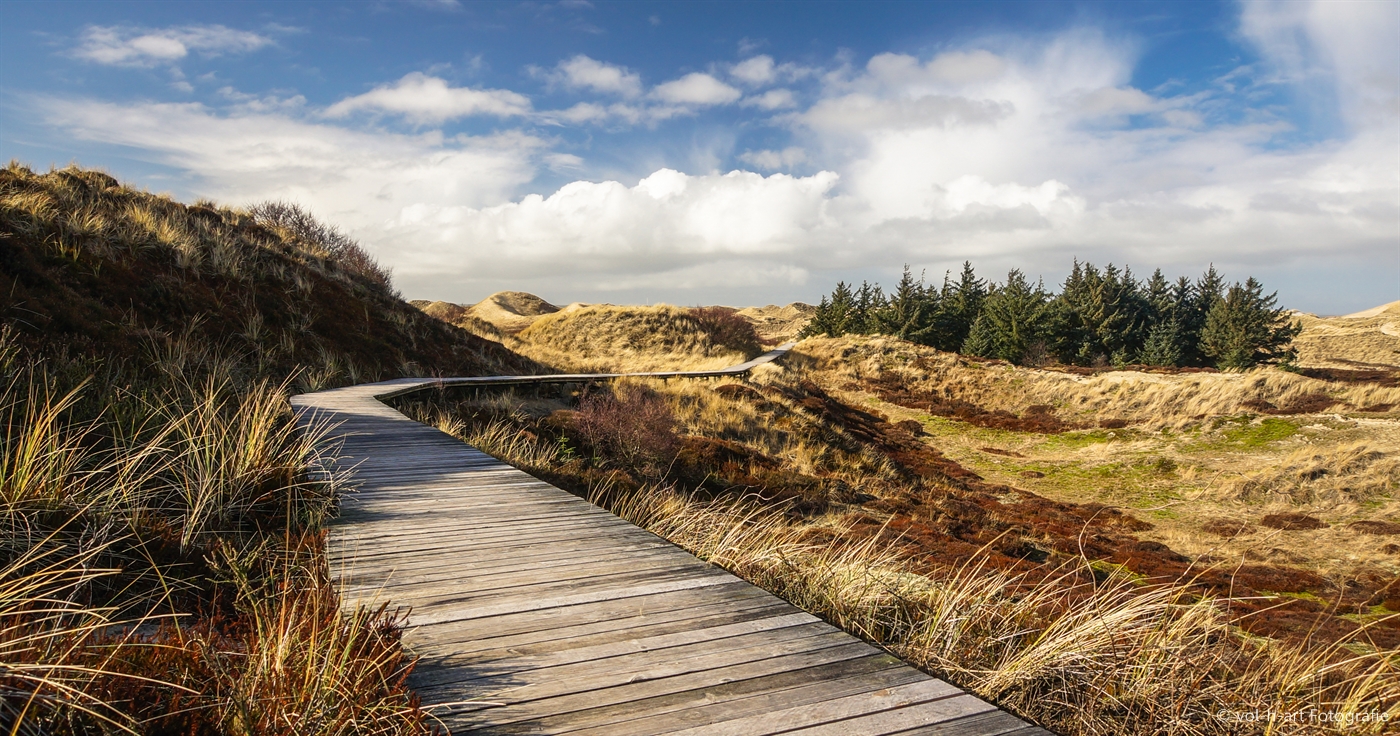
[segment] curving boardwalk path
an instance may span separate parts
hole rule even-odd
[[[356,491],[342,501],[342,515],[331,529],[330,552],[346,605],[387,601],[412,608],[404,640],[421,659],[409,682],[453,733],[638,735],[875,734],[960,734],[972,736],[1048,734],[877,649],[647,532],[388,407],[380,399],[443,385],[488,385],[577,382],[613,376],[544,376],[397,380],[294,396],[299,423],[328,422],[335,426],[326,442],[340,444],[339,459],[327,472],[348,475]],[[787,351],[789,344],[748,363],[719,371],[640,374],[661,377],[736,376]]]

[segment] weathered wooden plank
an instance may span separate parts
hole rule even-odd
[[[967,716],[996,711],[994,706],[963,692],[953,697],[920,702],[911,697],[911,702],[846,720],[818,725],[788,732],[805,736],[848,736],[852,733],[883,734],[894,734],[916,727],[925,727],[929,725],[932,716],[934,720],[941,718],[949,721]],[[914,684],[903,687],[913,688],[930,686]],[[909,705],[922,705],[918,708],[910,708]]]
[[[870,656],[870,647],[853,642],[823,649],[749,659],[729,666],[695,670],[679,675],[661,672],[609,687],[575,692],[539,700],[517,701],[509,699],[522,685],[522,681],[475,682],[468,686],[440,689],[444,702],[455,702],[470,697],[492,698],[507,701],[507,707],[499,709],[479,710],[456,722],[486,728],[484,732],[491,733],[501,726],[535,719],[552,714],[563,716],[593,708],[684,692],[725,683],[828,664],[852,661]],[[559,732],[567,732],[570,727],[564,726]],[[895,658],[889,657],[889,662],[898,663]],[[759,730],[744,733],[765,733]]]
[[[570,574],[553,575],[551,571],[530,571],[488,576],[479,579],[469,575],[453,578],[439,578],[390,586],[379,583],[361,583],[345,586],[347,590],[365,592],[384,589],[397,596],[421,599],[425,608],[439,600],[476,602],[506,598],[522,598],[564,589],[581,590],[605,585],[614,587],[622,581],[705,574],[705,570],[697,570],[691,561],[675,559],[672,554],[646,564],[640,563],[631,564],[623,563],[577,568]]]
[[[470,567],[474,574],[489,574],[534,565],[548,566],[557,563],[590,564],[587,560],[598,558],[616,559],[635,552],[668,549],[669,544],[652,540],[622,541],[611,535],[599,536],[551,543],[546,542],[517,547],[503,547],[495,549],[476,549],[465,555],[389,555],[377,557],[348,557],[341,560],[338,572],[346,578],[370,575],[392,576],[400,572],[415,574],[431,574],[439,570]]]
[[[926,706],[913,712],[917,714],[928,710],[928,704],[970,697],[950,685],[937,680],[928,679],[880,690],[793,707],[787,707],[741,718],[732,719],[675,732],[676,736],[740,736],[758,733],[789,733],[806,728],[831,725],[836,728],[845,728],[842,735],[896,733],[898,730],[867,730],[843,727],[857,717],[919,705]],[[957,715],[950,715],[948,709],[941,709],[919,726],[953,719]]]
[[[607,659],[608,669],[618,673],[644,671],[656,660],[676,664],[684,661],[697,662],[706,657],[751,648],[762,643],[776,641],[803,640],[829,633],[826,628],[811,626],[815,618],[803,612],[794,612],[645,637],[629,638],[532,654],[523,653],[504,659],[483,653],[463,654],[454,652],[434,657],[437,664],[472,671],[475,676],[461,680],[423,678],[439,685],[471,679],[512,675],[533,678],[540,675],[540,671],[554,669],[548,677],[559,680],[562,672],[591,673],[597,669],[594,663]],[[815,639],[802,649],[819,647]],[[436,649],[425,645],[425,653]]]
[[[995,710],[980,713],[933,725],[922,725],[909,730],[899,731],[899,736],[1055,736],[1050,731],[1028,724],[1005,711]]]
[[[668,580],[662,580],[641,584],[605,587],[592,591],[535,595],[524,601],[520,599],[502,603],[474,604],[469,607],[451,605],[452,601],[444,601],[435,606],[430,602],[414,602],[414,623],[425,624],[448,621],[487,618],[507,614],[611,600],[630,600],[658,593],[698,588],[729,585],[734,579],[725,573]]]
[[[442,629],[438,627],[426,627],[415,630],[414,639],[419,648],[449,648],[456,654],[506,658],[535,655],[583,647],[776,616],[799,610],[787,605],[780,605],[761,599],[737,602],[727,601],[696,609],[684,609],[584,625],[566,625],[481,641],[474,637],[471,628]]]
[[[474,642],[486,647],[498,646],[492,642],[500,638],[520,636],[534,636],[558,630],[561,636],[570,627],[594,627],[601,632],[626,627],[650,617],[691,610],[702,610],[714,606],[748,606],[757,600],[776,605],[791,606],[748,584],[732,581],[726,584],[705,588],[678,590],[630,599],[608,600],[515,613],[482,619],[452,620],[435,623],[414,622],[416,630],[432,635],[433,631],[462,631],[473,639],[461,645],[465,651],[470,651]]]
[[[496,729],[501,733],[523,733],[532,732],[567,733],[577,736],[640,736],[663,733],[767,712],[777,708],[795,707],[887,688],[922,680],[921,674],[886,655],[874,655],[803,669],[787,669],[773,674],[735,680],[670,694],[630,700],[620,703],[513,723]]]
[[[615,571],[648,569],[662,571],[668,565],[693,563],[687,560],[678,560],[675,550],[644,547],[630,551],[609,551],[606,556],[598,559],[581,559],[577,553],[564,553],[520,559],[498,558],[492,566],[480,565],[466,559],[453,564],[436,566],[419,566],[408,560],[400,567],[391,571],[377,570],[370,571],[352,567],[339,577],[339,584],[345,587],[371,586],[387,590],[406,591],[410,588],[447,583],[462,586],[470,584],[472,589],[484,589],[504,580],[516,585],[541,579],[566,580],[597,576]]]

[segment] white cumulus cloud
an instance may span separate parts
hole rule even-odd
[[[580,54],[559,63],[554,71],[548,75],[550,79],[576,89],[583,89],[630,98],[639,96],[643,90],[640,75],[621,66],[605,63]]]
[[[665,102],[680,105],[707,106],[729,104],[738,100],[743,96],[739,90],[722,82],[708,74],[696,72],[688,74],[680,78],[657,86],[653,91],[654,95]]]
[[[765,55],[760,55],[748,59],[732,67],[730,71],[731,76],[745,83],[756,86],[767,84],[775,80],[776,76],[776,66],[772,57]]]
[[[526,96],[507,90],[452,87],[445,80],[414,71],[391,85],[383,85],[363,94],[344,99],[325,109],[329,117],[343,117],[357,111],[371,111],[401,115],[410,120],[422,123],[434,123],[456,118],[485,114],[501,117],[520,116],[530,113],[531,103]]]

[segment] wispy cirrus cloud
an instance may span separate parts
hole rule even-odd
[[[739,160],[763,171],[776,171],[786,169],[808,161],[806,150],[796,146],[778,150],[769,150],[747,151],[738,156]]]
[[[444,12],[456,12],[462,10],[462,3],[458,0],[405,0],[408,4],[425,9]]]
[[[189,25],[158,29],[129,26],[93,26],[85,28],[72,54],[78,58],[100,64],[120,66],[154,66],[177,62],[193,53],[209,56],[252,52],[272,44],[272,38],[253,32],[235,29],[220,25]]]

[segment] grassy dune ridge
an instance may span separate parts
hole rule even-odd
[[[500,344],[519,354],[566,372],[606,372],[668,370],[699,370],[724,367],[750,359],[761,353],[764,343],[753,322],[734,310],[722,307],[628,306],[572,304],[562,309],[524,292],[499,292],[474,305],[465,306],[442,302],[414,301],[426,314]]]
[[[363,250],[329,228],[201,202],[191,206],[122,185],[101,172],[72,168],[40,174],[13,163],[0,172],[0,288],[6,323],[0,329],[0,412],[6,417],[0,489],[0,717],[7,733],[284,734],[428,733],[433,723],[402,682],[413,660],[399,645],[400,612],[385,609],[342,612],[327,566],[322,529],[340,489],[308,473],[320,463],[312,435],[294,432],[287,397],[294,392],[405,375],[534,372],[541,367],[492,343],[428,317],[401,300]]]

